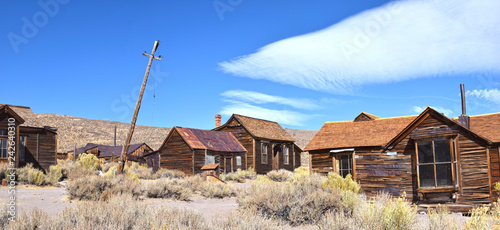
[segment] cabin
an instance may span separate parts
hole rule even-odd
[[[117,162],[121,155],[123,147],[121,146],[115,146],[101,145],[93,143],[87,143],[84,147],[76,148],[76,154],[74,154],[75,150],[70,151],[66,154],[71,161],[74,156],[78,157],[81,153],[92,154],[98,158],[100,163],[113,162]],[[153,152],[153,149],[145,143],[130,144],[127,154],[127,161],[129,166],[133,162],[139,162],[139,158],[148,153]]]
[[[158,151],[154,151],[152,152],[146,153],[138,158],[138,163],[142,165],[146,165],[148,168],[152,168],[154,173],[155,172],[158,171],[160,167],[160,162],[159,153]]]
[[[23,167],[30,163],[37,168],[47,172],[50,166],[56,164],[57,146],[57,128],[42,125],[37,119],[35,115],[29,107],[12,105],[0,104],[0,163],[9,163],[9,132],[15,126],[15,140],[17,144],[15,154],[15,167]]]
[[[264,174],[270,171],[275,170],[284,169],[292,171],[301,165],[300,156],[302,150],[295,144],[295,140],[276,122],[259,119],[236,114],[233,114],[224,125],[220,125],[220,115],[216,115],[216,127],[214,131],[231,132],[248,151],[242,159],[242,165],[244,170],[253,167],[257,173]]]
[[[378,193],[383,192],[398,196],[406,192],[406,198],[415,203],[423,210],[439,203],[447,206],[451,212],[467,212],[475,206],[493,202],[499,197],[494,188],[495,183],[500,181],[499,149],[500,145],[500,113],[474,116],[470,117],[464,114],[457,119],[451,119],[428,106],[419,116],[382,118],[363,112],[352,121],[326,122],[304,150],[309,151],[311,171],[322,174],[334,172],[344,177],[349,174],[361,185],[363,191],[369,196],[374,196]]]
[[[227,173],[235,171],[242,168],[244,160],[243,158],[247,152],[245,148],[235,137],[232,133],[205,130],[189,128],[174,127],[170,132],[159,149],[160,168],[163,168],[181,171],[188,175],[197,175],[203,172],[202,167],[207,164],[219,164],[222,173]]]

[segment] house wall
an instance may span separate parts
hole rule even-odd
[[[253,138],[243,127],[237,120],[234,119],[229,122],[229,124],[217,131],[231,132],[247,151],[246,158],[245,156],[241,157],[247,159],[242,159],[242,169],[245,170],[249,168],[250,167],[256,168],[257,167],[253,164],[254,160],[254,147],[253,143],[254,139]]]
[[[193,164],[193,150],[185,143],[181,137],[177,132],[173,132],[165,145],[159,150],[160,158],[160,167],[163,168],[181,171],[188,175],[194,175]]]
[[[294,146],[293,149],[294,150],[295,158],[294,169],[300,167],[302,165],[301,162],[301,158],[302,150],[300,150],[297,146],[293,145]],[[293,163],[292,159],[291,162],[292,163]]]
[[[25,162],[20,162],[20,167],[24,166],[28,163],[33,163],[33,166],[43,170],[44,172],[48,172],[50,166],[57,164],[57,151],[56,153],[57,145],[57,134],[46,130],[42,128],[26,127],[20,127],[20,136],[26,136]]]
[[[313,172],[321,174],[327,174],[328,172],[332,172],[334,171],[332,157],[329,151],[330,150],[312,150],[310,151],[309,151],[311,162],[311,167],[310,165],[312,172]]]
[[[491,189],[491,193],[493,197],[493,201],[499,200],[500,196],[500,192],[495,190],[495,184],[500,181],[500,157],[499,146],[495,145],[490,148],[490,154],[489,152],[490,158],[490,163],[491,179],[491,183],[490,187]]]

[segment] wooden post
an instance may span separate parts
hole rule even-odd
[[[76,162],[76,142],[74,146],[73,158],[73,162]]]
[[[143,55],[148,57],[150,58],[148,63],[143,82],[142,83],[141,89],[135,108],[133,116],[131,122],[131,124],[127,138],[124,145],[122,149],[122,152],[120,158],[118,162],[119,163],[117,171],[118,174],[121,174],[125,165],[126,160],[129,147],[135,127],[135,125],[140,107],[143,95],[146,85],[150,69],[153,59],[161,60],[161,56],[159,57],[155,57],[154,54],[159,44],[159,41],[155,41],[154,46],[152,50],[151,55],[149,55],[144,52]]]

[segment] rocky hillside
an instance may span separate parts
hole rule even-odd
[[[89,119],[82,118],[63,115],[49,114],[36,114],[37,118],[42,124],[58,128],[58,152],[66,152],[76,147],[81,147],[88,143],[94,143],[108,145],[113,145],[114,139],[114,127],[117,126],[117,145],[123,145],[127,134],[129,130],[129,124],[120,122],[103,120]],[[153,149],[158,149],[170,131],[170,128],[157,127],[137,125],[134,132],[132,143],[146,143]],[[296,140],[299,147],[304,148],[318,131],[291,129],[285,129]]]

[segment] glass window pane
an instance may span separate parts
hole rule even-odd
[[[419,163],[433,163],[432,143],[433,142],[428,141],[426,142],[419,142],[417,143],[418,149],[418,158]]]
[[[339,175],[341,175],[343,177],[348,176],[346,175],[350,174],[352,175],[351,164],[351,155],[341,155],[338,157],[339,163]]]
[[[451,186],[452,184],[452,179],[451,164],[437,164],[436,167],[437,174],[436,175],[437,182],[437,186]]]
[[[0,139],[0,157],[3,158],[7,158],[7,140],[2,139],[1,141]]]
[[[20,136],[19,154],[19,160],[21,161],[25,161],[25,155],[26,141],[26,137],[24,136]]]
[[[7,129],[0,129],[0,135],[8,135]]]
[[[205,164],[215,164],[215,156],[206,155],[205,160]]]
[[[419,175],[420,187],[435,187],[434,178],[434,165],[420,165],[419,168]]]
[[[241,166],[241,158],[242,157],[238,156],[236,158],[236,164],[237,166]]]
[[[436,162],[451,162],[450,143],[450,141],[448,140],[436,140],[435,142],[434,140],[435,150],[435,157]]]

